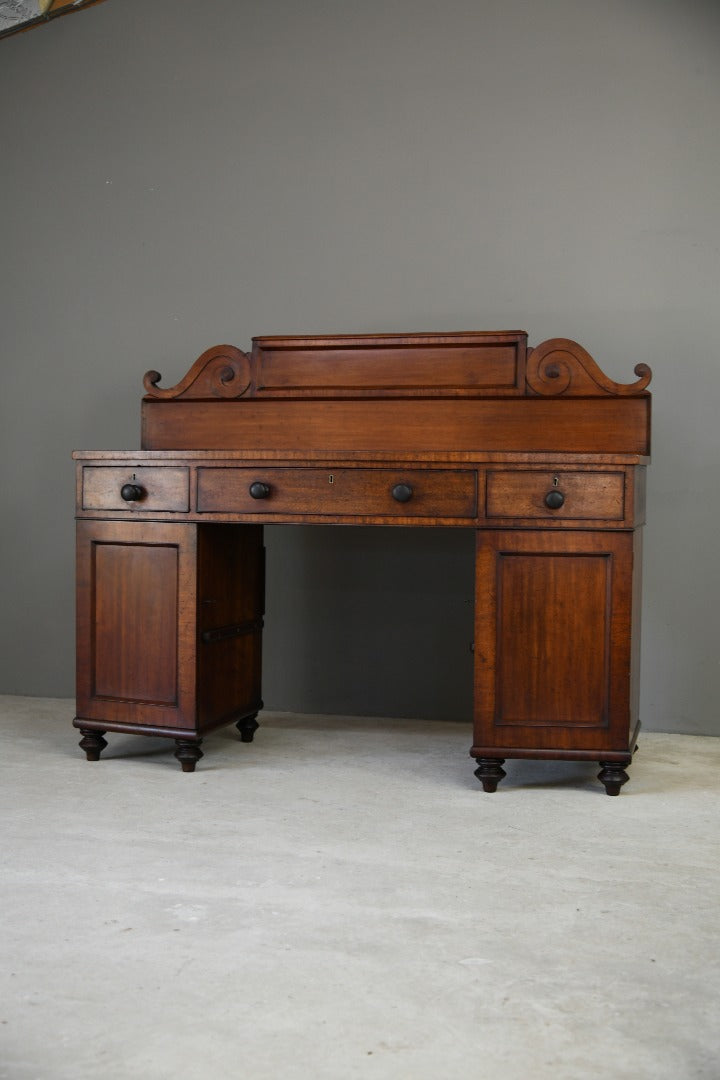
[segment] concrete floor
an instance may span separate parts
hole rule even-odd
[[[72,703],[64,700],[1,698],[3,826],[0,1076],[5,1080],[193,1080],[201,1078],[369,1080],[583,1080],[587,1077],[678,1079],[720,1077],[718,935],[720,739],[645,733],[621,796],[608,799],[588,764],[512,762],[497,795],[485,795],[472,775],[469,728],[459,724],[267,715],[252,747],[239,743],[232,727],[209,738],[196,774],[183,775],[163,740],[114,735],[100,763],[86,763],[71,727]]]

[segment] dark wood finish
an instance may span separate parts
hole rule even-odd
[[[258,468],[198,468],[198,512],[220,512],[280,514],[308,514],[333,517],[340,515],[476,518],[477,510],[477,479],[475,473],[467,470],[351,469],[276,468],[267,466]],[[410,497],[405,502],[393,496],[393,489],[403,483],[411,489]],[[254,483],[262,483],[268,494],[255,499],[250,489]]]
[[[494,793],[497,789],[498,783],[507,775],[505,770],[501,767],[504,763],[505,759],[499,758],[477,757],[477,762],[478,766],[474,774],[481,783],[485,792],[490,793]]]
[[[165,734],[197,741],[197,737],[223,724],[258,711],[261,706],[261,641],[264,606],[264,550],[260,525],[179,525],[160,522],[86,520],[78,522],[78,566],[77,725],[85,736],[94,730]]]
[[[486,748],[508,748],[532,745],[539,749],[569,749],[576,745],[579,731],[585,749],[627,751],[631,728],[629,675],[631,659],[631,591],[633,555],[632,532],[602,532],[489,531],[478,533],[478,594],[476,598],[476,755],[486,756]]]
[[[217,525],[201,528],[199,538],[200,586],[198,596],[198,679],[201,690],[197,714],[198,730],[204,732],[220,725],[257,712],[261,707],[262,635],[264,613],[265,557],[262,525]]]
[[[211,400],[219,398],[235,398],[244,395],[251,385],[250,360],[244,352],[232,346],[216,346],[209,349],[198,358],[179,384],[171,388],[160,388],[158,384],[162,378],[159,372],[151,370],[145,374],[144,383],[148,399],[163,400],[177,400],[182,399]]]
[[[436,335],[407,335],[336,336],[327,338],[263,337],[254,338],[252,356],[256,393],[288,396],[399,395],[411,391],[417,395],[437,396],[439,392],[468,397],[489,389],[498,394],[518,394],[524,391],[527,336],[524,332],[454,334],[443,337]]]
[[[79,721],[101,721],[108,731],[117,723],[147,725],[157,729],[170,728],[193,729],[195,724],[196,669],[195,619],[197,580],[197,525],[175,525],[158,522],[100,521],[78,521],[77,620],[77,709]]]
[[[261,699],[261,648],[264,605],[263,521],[472,527],[477,530],[474,741],[471,750],[484,791],[495,792],[508,757],[599,761],[599,779],[611,796],[625,783],[639,726],[640,543],[650,425],[649,368],[637,364],[634,383],[617,384],[574,342],[557,337],[529,350],[524,332],[255,338],[250,353],[228,345],[209,348],[175,387],[162,388],[159,372],[147,372],[143,408],[143,451],[76,453],[78,538],[78,717],[83,749],[97,761],[108,731],[162,734],[175,740],[183,771],[194,771],[203,734],[234,720],[243,742],[253,741]]]
[[[640,613],[633,611],[634,533],[627,531],[584,532],[504,531],[479,532],[476,577],[475,708],[474,757],[546,756],[573,756],[630,761],[629,748],[634,745],[638,723],[632,628]]]
[[[135,511],[139,510],[185,512],[189,511],[189,470],[185,468],[139,466],[132,468],[117,466],[87,466],[82,469],[82,507],[86,510],[122,510]],[[135,500],[129,500],[122,494],[125,486],[136,487],[140,494]]]
[[[143,446],[147,449],[176,450],[211,449],[219,450],[240,449],[250,451],[263,447],[289,451],[306,451],[324,447],[326,452],[381,451],[389,458],[427,452],[531,451],[565,453],[627,453],[641,455],[649,453],[647,396],[597,399],[528,397],[507,399],[400,398],[396,400],[283,400],[245,399],[237,401],[146,401],[143,406]]]
[[[93,593],[94,607],[94,665],[92,690],[93,696],[108,699],[145,702],[149,705],[177,706],[178,696],[177,642],[179,545],[107,542],[95,544]]]
[[[257,720],[257,713],[237,721],[236,726],[240,734],[242,742],[247,743],[253,742],[255,732],[259,729],[259,724]]]
[[[544,396],[592,396],[605,394],[623,397],[645,393],[652,377],[651,369],[645,364],[635,365],[634,372],[638,377],[637,382],[630,384],[618,384],[605,375],[587,351],[576,342],[562,338],[552,338],[528,352],[526,378],[529,391]]]
[[[174,755],[181,765],[182,771],[188,773],[194,772],[197,761],[201,759],[204,754],[200,747],[202,740],[176,739],[176,748]]]
[[[624,474],[620,472],[579,472],[558,468],[557,470],[489,471],[487,478],[487,519],[534,519],[542,521],[563,520],[577,521],[599,519],[618,522],[623,520],[625,502],[624,491]],[[548,505],[547,496],[555,494],[562,495],[562,500],[557,508]]]
[[[552,338],[528,351],[525,331],[439,333],[435,334],[388,334],[255,337],[250,355],[229,344],[211,347],[197,359],[183,379],[174,387],[160,389],[161,374],[154,370],[147,372],[144,381],[148,401],[209,400],[271,395],[286,397],[310,396],[391,398],[397,396],[447,396],[488,397],[521,394],[557,397],[645,395],[652,375],[647,364],[635,365],[636,383],[619,384],[608,378],[581,344],[565,338]]]
[[[623,766],[630,763],[631,759],[629,756],[622,764],[614,762],[604,761],[600,761],[601,769],[598,774],[598,778],[605,787],[607,796],[617,796],[620,792],[621,787],[628,781],[629,777]]]
[[[168,451],[131,452],[78,453],[78,518],[117,520],[119,516],[149,520],[251,522],[273,521],[363,524],[435,525],[604,529],[632,528],[644,522],[644,470],[637,455],[558,455],[503,453],[423,454],[415,461],[395,460],[390,470],[380,454],[342,455],[323,461],[317,453],[309,456],[268,451],[250,456],[239,452],[186,451],[182,455]],[[83,507],[84,478],[90,461],[103,462],[102,469],[121,478],[140,476],[143,457],[150,472],[189,474],[190,510],[159,510],[149,498],[130,503],[120,498],[114,508],[115,490],[106,507]],[[555,490],[563,492],[563,505],[557,509],[549,509],[544,496]],[[408,480],[413,492],[405,503],[392,494]],[[262,483],[264,498],[254,498],[250,488]]]
[[[106,732],[80,727],[82,737],[78,744],[85,752],[87,761],[99,761],[102,750],[108,745],[103,736]]]
[[[79,463],[97,463],[121,465],[126,468],[151,464],[176,465],[178,461],[200,464],[233,465],[273,462],[279,465],[287,464],[300,465],[311,463],[325,465],[337,464],[338,457],[326,449],[281,450],[265,447],[250,451],[225,449],[221,452],[210,450],[147,450],[121,451],[113,450],[73,451],[72,458]],[[411,455],[392,455],[392,467],[422,463],[430,465],[455,465],[480,462],[484,464],[555,468],[574,464],[580,467],[635,466],[649,461],[648,457],[634,453],[598,453],[576,452],[570,455],[544,451],[419,451]],[[343,468],[364,467],[367,463],[389,468],[387,455],[380,450],[346,451],[342,456]],[[77,512],[83,514],[79,498]]]

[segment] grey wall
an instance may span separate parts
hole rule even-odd
[[[689,0],[352,0],[111,1],[0,43],[0,204],[3,220],[0,260],[3,476],[1,692],[69,696],[73,689],[72,448],[136,448],[142,373],[151,366],[175,383],[204,348],[223,341],[246,347],[253,333],[526,329],[535,343],[554,335],[576,337],[612,376],[627,382],[638,360],[654,367],[654,461],[650,471],[643,639],[643,723],[657,730],[717,733],[718,576],[716,552],[718,449],[719,211],[720,7]],[[470,709],[471,539],[464,532],[268,529],[271,580],[265,694],[269,706],[304,710],[461,717]]]

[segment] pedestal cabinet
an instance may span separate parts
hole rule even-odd
[[[234,721],[244,742],[252,741],[261,707],[261,663],[265,573],[263,523],[470,527],[476,532],[474,757],[484,790],[495,791],[508,757],[597,760],[606,793],[616,795],[625,781],[639,726],[638,679],[641,526],[644,520],[644,478],[649,449],[649,369],[636,366],[637,382],[623,386],[609,380],[580,345],[560,338],[529,350],[524,332],[433,335],[255,339],[249,355],[227,345],[207,350],[175,388],[161,389],[157,372],[147,373],[142,451],[77,452],[77,725],[88,760],[98,760],[108,731],[171,737],[184,772],[194,771],[206,733]]]
[[[628,777],[623,768],[630,762],[639,728],[637,690],[637,636],[630,632],[639,615],[639,596],[634,570],[638,562],[639,532],[598,532],[500,531],[478,533],[476,580],[475,717],[473,755],[478,761],[477,775],[486,791],[493,791],[504,774],[503,759],[510,757],[589,759],[601,762],[600,778],[609,794],[616,794]]]
[[[202,754],[200,744],[205,733],[234,719],[246,741],[252,738],[261,706],[261,649],[264,603],[264,551],[261,525],[244,525],[82,520],[77,525],[77,706],[83,746],[90,760],[96,760],[106,743],[104,735],[107,730],[159,735],[175,739],[183,771],[191,771]]]

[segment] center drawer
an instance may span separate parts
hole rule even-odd
[[[238,513],[300,515],[474,518],[477,511],[477,481],[475,471],[374,469],[275,468],[258,466],[254,468],[202,467],[198,469],[197,509],[201,513]]]

